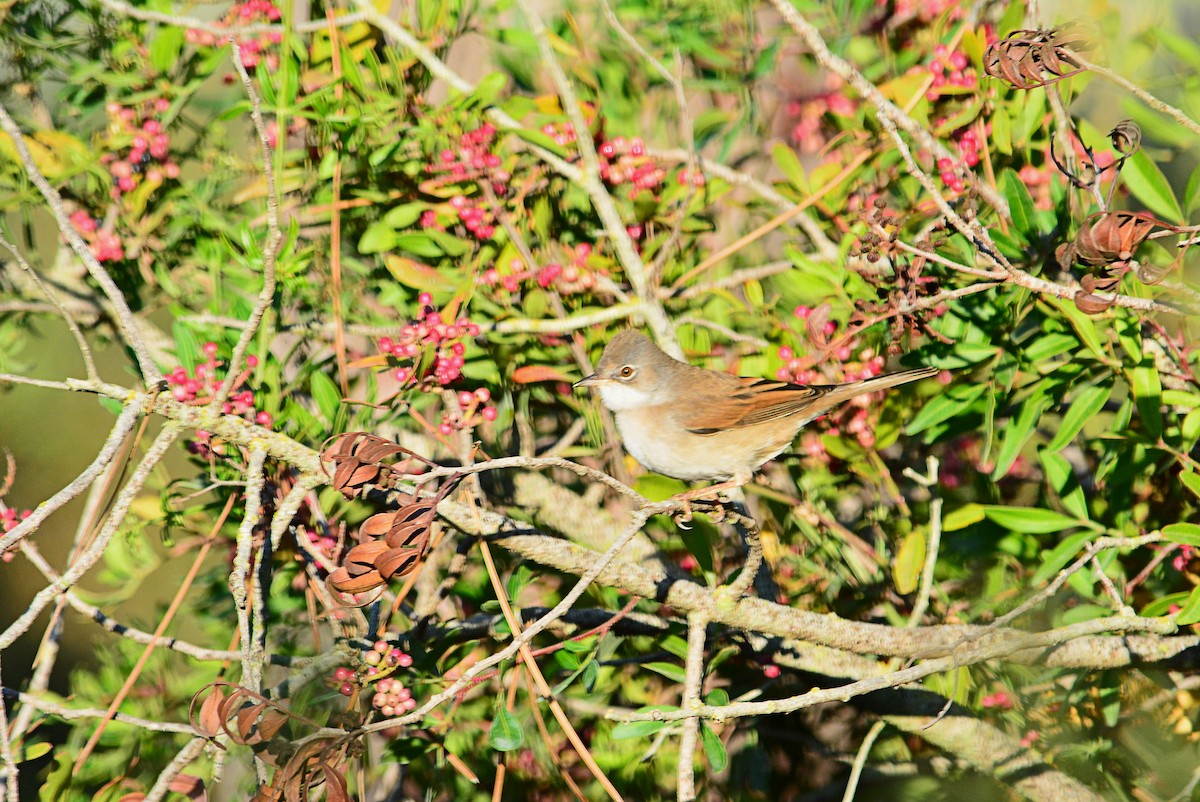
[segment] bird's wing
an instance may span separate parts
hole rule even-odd
[[[735,379],[735,385],[720,392],[698,398],[681,420],[685,428],[694,434],[707,435],[729,429],[750,426],[798,414],[815,403],[834,388],[823,386],[804,386],[765,379],[746,377]]]

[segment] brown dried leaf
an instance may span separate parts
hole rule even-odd
[[[206,787],[203,779],[194,775],[186,774],[179,774],[169,782],[168,789],[173,792],[184,795],[190,799],[202,802],[207,799]]]
[[[220,716],[220,707],[225,697],[220,687],[213,684],[201,703],[198,714],[193,722],[193,726],[199,734],[211,738],[220,734],[223,727],[223,720]],[[195,711],[196,697],[192,699],[192,710],[189,715],[190,719]]]

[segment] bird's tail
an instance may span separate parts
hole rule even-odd
[[[831,386],[822,400],[822,406],[828,408],[858,396],[933,376],[939,373],[940,369],[928,366],[887,374],[861,381]]]

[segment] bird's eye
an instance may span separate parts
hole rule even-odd
[[[626,365],[619,370],[618,374],[620,378],[628,379],[632,377],[635,373],[635,369],[631,366]]]

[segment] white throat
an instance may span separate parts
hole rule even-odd
[[[610,410],[615,412],[640,408],[654,404],[651,394],[627,384],[619,382],[605,382],[598,387],[604,405]]]

